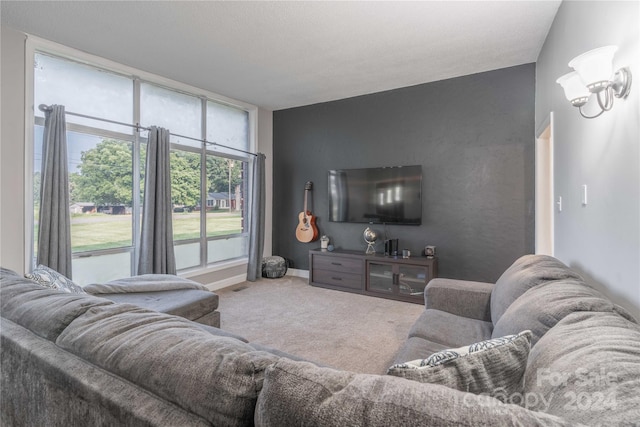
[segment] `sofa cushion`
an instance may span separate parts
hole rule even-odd
[[[182,289],[188,289],[209,290],[203,285],[191,280],[174,275],[164,274],[146,274],[118,279],[100,284],[90,284],[84,287],[85,291],[94,294],[110,294],[117,293],[148,292],[173,290]]]
[[[220,319],[220,311],[212,311],[200,317],[192,320],[195,322],[210,326],[217,327],[215,328],[220,328],[221,324]]]
[[[577,311],[614,311],[614,305],[599,292],[587,286],[584,282],[574,279],[564,279],[544,283],[528,290],[512,303],[495,325],[493,332],[493,337],[513,334],[525,329],[531,330],[533,335],[531,345],[534,346],[541,337],[567,315]]]
[[[13,270],[2,267],[0,267],[0,277],[12,277],[14,276],[21,277],[19,274],[14,271]]]
[[[491,338],[491,335],[493,327],[492,323],[479,320],[471,319],[435,309],[427,309],[420,316],[411,328],[409,333],[409,337],[419,337],[437,343],[444,345],[448,348],[459,347],[470,343],[482,341]]]
[[[448,346],[419,337],[413,336],[415,337],[409,337],[402,345],[396,355],[393,364],[403,363],[408,361],[426,357],[439,351],[447,349]]]
[[[189,324],[196,327],[208,332],[213,335],[218,336],[222,336],[236,339],[243,342],[248,342],[248,340],[241,336],[225,330],[219,328],[189,320]]]
[[[15,275],[7,274],[3,271],[0,281],[0,309],[2,316],[30,330],[34,333],[43,338],[54,341],[59,335],[74,319],[83,314],[91,307],[109,305],[114,304],[110,301],[85,294],[68,293],[42,287],[29,279]]]
[[[521,403],[521,398],[514,402],[508,401],[517,393],[519,398],[522,389],[525,369],[530,348],[531,331],[524,331],[522,333],[484,341],[455,349],[448,349],[435,353],[424,359],[415,360],[391,366],[387,373],[391,375],[405,378],[424,383],[440,384],[463,391],[479,394],[486,394],[497,398],[505,403]]]
[[[208,290],[188,289],[180,289],[176,290],[170,290],[143,292],[100,294],[98,295],[118,303],[128,303],[137,305],[141,307],[160,312],[179,316],[191,320],[195,320],[215,310],[218,306],[219,299],[218,295]]]
[[[438,278],[433,278],[425,288],[425,307],[428,309],[436,309],[469,318],[486,321],[491,321],[490,308],[490,300],[494,283],[479,282],[462,280]]]
[[[640,321],[626,309],[621,306],[614,304],[614,312],[615,312],[627,320],[640,325]]]
[[[255,426],[283,427],[304,425],[311,426],[364,426],[377,427],[400,426],[439,426],[444,425],[469,426],[497,426],[514,424],[531,426],[538,425],[552,426],[569,425],[560,418],[527,410],[517,405],[506,405],[493,398],[466,393],[436,384],[424,384],[386,375],[359,374],[318,367],[308,363],[282,359],[277,363],[267,368],[263,388],[258,399],[255,416]]]
[[[177,405],[206,419],[214,425],[248,425],[252,422],[256,399],[262,386],[263,372],[266,366],[278,360],[278,356],[255,350],[248,344],[232,338],[215,336],[181,318],[151,311],[131,305],[115,304],[110,306],[94,307],[71,323],[59,337],[56,343],[61,347],[108,371],[125,379]]]
[[[576,312],[567,316],[545,334],[531,350],[525,378],[525,399],[528,403],[528,408],[562,416],[571,422],[609,426],[636,425],[640,419],[640,326],[625,319],[614,313],[586,312]]]
[[[7,427],[30,426],[46,427],[103,426],[168,426],[211,427],[211,423],[155,395],[64,350],[8,319],[0,318],[1,347],[0,368],[0,388],[2,395],[0,409],[0,425]]]
[[[78,285],[70,279],[54,270],[44,265],[38,265],[32,272],[25,275],[25,277],[34,281],[42,286],[71,293],[77,293],[82,294],[86,293],[81,286]]]
[[[270,353],[279,357],[285,357],[292,360],[299,361],[311,361],[304,358],[272,347],[253,342],[250,342],[249,345],[256,350],[265,352]],[[323,366],[315,362],[312,362],[319,366]]]
[[[581,280],[580,276],[572,271],[560,261],[553,257],[545,255],[524,255],[514,262],[501,276],[496,283],[491,295],[491,318],[494,326],[510,305],[521,295],[529,289],[540,284],[548,281],[566,279],[574,279]]]

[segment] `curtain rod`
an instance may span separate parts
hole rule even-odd
[[[137,131],[144,130],[149,131],[150,127],[145,127],[138,124],[133,124],[116,121],[72,112],[65,111],[65,114],[89,119],[101,121],[133,128]],[[208,145],[212,145],[244,153],[253,156],[257,156],[257,154],[255,153],[236,148],[213,142],[208,141],[204,139],[195,138],[170,132],[170,135],[181,138],[189,139],[194,141],[203,142]],[[52,110],[52,108],[44,104],[40,104],[38,108],[43,112]]]

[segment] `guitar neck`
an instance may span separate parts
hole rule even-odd
[[[308,211],[307,205],[308,189],[305,189],[304,206],[304,214],[307,215]]]
[[[311,192],[312,186],[312,182],[310,181],[305,184],[305,188],[304,207],[304,213],[305,217],[310,213],[308,209],[308,194],[310,190]]]

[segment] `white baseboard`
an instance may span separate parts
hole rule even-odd
[[[214,291],[229,287],[246,281],[246,274],[243,274],[234,276],[212,283],[204,285],[210,290]]]
[[[303,270],[299,269],[289,268],[287,271],[286,275],[304,278],[309,278],[309,271],[307,270]]]
[[[211,283],[205,285],[209,290],[214,291],[233,286],[240,283],[245,282],[247,277],[246,274],[241,274],[218,281]],[[289,276],[299,277],[309,279],[309,271],[305,270],[289,268],[287,271],[286,275]]]

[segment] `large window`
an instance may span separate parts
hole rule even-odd
[[[95,119],[67,114],[67,129],[73,278],[80,283],[108,280],[133,274],[144,195],[144,178],[147,134],[133,127],[117,123],[163,126],[171,131],[171,173],[174,245],[178,270],[197,268],[247,256],[248,230],[244,227],[248,223],[246,207],[249,157],[245,152],[251,150],[250,115],[246,109],[226,104],[206,96],[196,95],[156,84],[124,73],[118,73],[42,52],[36,52],[34,63],[34,105],[64,104],[67,113],[78,113]],[[33,203],[34,207],[34,256],[37,246],[40,180],[44,115],[36,107],[34,125]],[[233,151],[218,144],[238,149]]]

